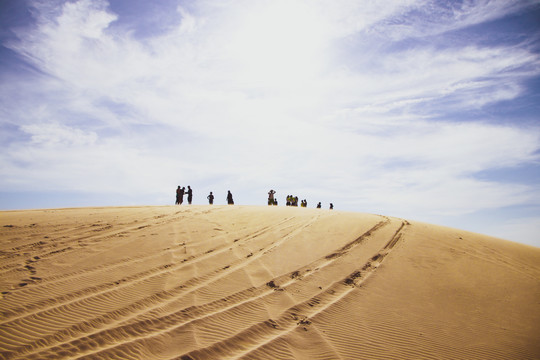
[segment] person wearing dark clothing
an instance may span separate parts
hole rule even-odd
[[[178,205],[180,204],[180,196],[181,188],[179,185],[176,190],[176,200],[175,204]]]
[[[320,209],[321,207],[321,203],[320,201],[317,205],[317,208]]]
[[[227,196],[227,203],[230,205],[234,205],[233,196],[231,192],[230,191],[229,189]]]
[[[209,204],[211,205],[213,204],[214,196],[212,192],[210,192],[210,193],[207,197],[208,201],[209,199]]]
[[[180,188],[179,186],[179,190],[177,189],[177,198],[179,206],[180,204],[181,206],[183,202],[183,198],[185,191],[185,187]]]
[[[333,209],[333,205],[331,202],[330,205],[329,209],[332,210]]]
[[[187,197],[188,195],[187,201],[188,199],[188,204],[192,205],[192,200],[193,196],[191,187],[189,186],[188,185]]]

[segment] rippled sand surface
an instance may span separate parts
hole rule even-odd
[[[168,206],[160,207],[90,208],[0,212],[0,359],[420,359],[539,359],[540,353],[540,249],[464,231],[378,215],[302,208],[237,206]]]

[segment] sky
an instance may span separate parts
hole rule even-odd
[[[43,208],[174,204],[176,186],[193,187],[195,204],[206,204],[209,191],[216,195],[215,204],[226,204],[227,189],[233,193],[236,204],[265,205],[269,189],[274,189],[281,207],[290,193],[308,201],[308,208],[320,201],[325,209],[332,202],[336,210],[382,214],[477,232],[540,247],[540,1],[478,0],[448,1],[416,0],[160,0],[0,0],[0,210]]]

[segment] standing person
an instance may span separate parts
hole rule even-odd
[[[228,191],[227,198],[227,203],[230,205],[234,205],[233,196],[229,189]]]
[[[207,197],[208,201],[209,199],[209,204],[211,205],[213,204],[214,196],[212,192],[210,192],[210,193]]]
[[[181,188],[179,185],[176,190],[176,200],[175,204],[178,205],[180,204],[180,196]]]
[[[274,205],[274,194],[277,193],[273,190],[270,190],[268,193],[269,197],[268,198],[268,205]]]
[[[320,201],[317,205],[317,208],[320,209],[321,207],[321,203]]]
[[[185,187],[182,187],[179,192],[179,203],[177,204],[182,205],[183,201],[183,197],[185,192]]]
[[[333,206],[334,208],[333,203],[330,203],[330,205],[329,209],[332,210],[333,210]]]
[[[188,204],[190,205],[192,204],[192,200],[193,196],[191,187],[189,186],[188,185],[187,197],[188,195],[187,201],[188,199]]]

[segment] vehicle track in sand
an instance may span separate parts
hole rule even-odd
[[[231,348],[237,343],[243,350],[229,350],[233,357],[246,355],[288,333],[298,326],[309,326],[309,319],[337,302],[356,286],[362,284],[381,263],[399,241],[405,223],[385,217],[359,236],[319,258],[280,276],[270,278],[261,285],[251,286],[200,305],[183,306],[184,299],[210,291],[218,283],[228,280],[229,275],[254,265],[317,222],[321,214],[298,219],[287,217],[271,225],[265,226],[224,241],[229,234],[219,234],[214,237],[215,246],[183,258],[181,261],[163,264],[127,276],[118,282],[108,282],[93,286],[86,287],[48,299],[3,311],[0,323],[1,359],[40,359],[75,356],[140,358],[142,350],[148,342],[160,342],[162,337],[180,336],[190,328],[222,323],[222,319],[240,316],[253,311],[261,313],[252,320],[233,325],[232,334],[219,331],[205,335],[208,345],[196,350],[187,350],[179,353],[195,358],[207,357],[216,352],[222,354],[222,347]],[[156,253],[151,253],[54,277],[15,292],[27,297],[32,291],[54,291],[54,287],[64,281],[84,281],[85,277],[120,268],[128,263],[133,266],[161,256],[158,252],[177,251],[173,249],[161,249]],[[140,290],[157,279],[168,276],[187,267],[221,262],[220,266],[212,268],[204,274],[192,277],[169,289],[140,296]],[[262,319],[261,304],[270,304],[295,292],[295,288],[309,286],[308,298],[290,302],[280,310],[279,316]],[[342,267],[341,272],[348,271],[344,265],[359,254],[369,259],[323,289],[313,285],[322,282],[326,269]],[[131,225],[119,233],[135,232],[154,227],[174,226],[178,213],[171,216],[158,216],[142,224]],[[362,246],[367,243],[380,244],[377,251],[367,254]],[[125,305],[110,309],[109,303]],[[246,254],[247,245],[257,248]],[[101,240],[110,239],[115,234],[108,234]],[[236,251],[243,255],[231,256]]]
[[[75,292],[69,292],[40,302],[22,306],[9,310],[3,310],[0,328],[0,343],[7,347],[11,341],[15,344],[22,342],[19,333],[32,334],[31,328],[46,320],[51,322],[48,331],[56,337],[60,336],[62,329],[81,326],[77,316],[71,319],[57,315],[62,314],[76,314],[82,310],[86,312],[93,310],[101,315],[82,323],[92,328],[108,323],[112,320],[124,319],[132,312],[140,313],[141,309],[151,305],[158,299],[163,302],[169,297],[177,296],[178,292],[182,292],[186,285],[180,285],[170,291],[164,291],[145,296],[138,301],[131,301],[127,289],[161,276],[166,276],[176,269],[191,264],[213,257],[229,248],[242,246],[244,242],[258,237],[268,231],[271,227],[264,227],[231,240],[231,244],[226,243],[220,247],[187,257],[182,261],[176,264],[162,264],[146,271],[136,273],[130,277],[125,277],[119,281],[109,282],[91,287],[84,287]],[[58,282],[51,285],[38,283],[30,287],[21,289],[10,294],[10,300],[15,303],[24,298],[31,298],[32,293],[53,291]],[[111,312],[98,308],[112,299],[117,302],[119,296],[128,297],[127,301],[128,305]],[[188,285],[193,286],[200,282],[211,281],[212,273],[205,277],[197,277],[187,280]],[[88,270],[92,272],[106,272],[110,270],[109,266],[99,266]],[[86,269],[78,273],[74,273],[69,276],[80,280],[87,275]],[[272,227],[281,227],[287,231],[288,226],[284,225],[289,219],[283,220]],[[44,342],[44,338],[36,338],[36,341]],[[9,302],[4,297],[3,305]],[[127,260],[133,265],[132,260]]]
[[[213,321],[213,317],[222,312],[237,309],[241,306],[247,306],[252,302],[260,301],[264,297],[269,297],[276,291],[285,291],[294,282],[317,273],[344,255],[355,246],[359,244],[380,227],[387,223],[381,222],[357,239],[345,246],[337,252],[309,264],[306,268],[294,272],[285,277],[268,282],[265,286],[252,290],[249,298],[245,298],[245,294],[238,294],[198,309],[190,308],[181,312],[179,317],[170,315],[150,321],[153,324],[159,324],[157,331],[147,327],[139,329],[139,337],[145,339],[154,336],[158,336],[168,331],[176,331],[195,322],[205,321]],[[314,305],[326,304],[329,306],[344,295],[337,292],[331,287],[327,292],[302,303],[286,313],[294,320],[298,320],[298,324],[309,324],[308,316],[296,314],[303,312],[303,308],[309,307],[308,315],[318,308]],[[395,236],[383,249],[385,251],[375,256],[363,267],[362,271],[375,269],[372,264],[378,265],[387,254],[386,250],[392,248],[399,237]],[[100,334],[101,340],[97,337],[90,339],[96,343],[102,343],[103,337],[113,339],[114,356],[127,356],[126,352],[117,348],[118,339],[111,334]],[[360,276],[358,272],[354,272],[342,282],[348,286],[357,285],[361,278],[367,278],[366,274]],[[282,318],[277,321],[269,319],[265,324],[270,323],[272,327],[288,328],[278,325],[285,320]],[[135,339],[120,347],[130,348],[134,345]],[[182,323],[182,319],[187,313],[192,317]],[[133,333],[133,329],[122,328],[123,332]],[[53,353],[56,353],[62,349],[54,349]],[[196,318],[197,313],[202,315]],[[314,267],[315,271],[308,269]],[[217,306],[217,310],[211,308]],[[80,344],[74,347],[80,348]],[[233,338],[235,343],[238,339]],[[112,330],[113,334],[117,330]],[[222,308],[225,303],[226,307]]]
[[[249,328],[233,336],[205,348],[201,348],[189,353],[170,358],[182,360],[238,358],[248,357],[255,354],[259,350],[300,327],[307,331],[312,318],[335,305],[357,287],[362,285],[376,270],[400,240],[403,229],[408,223],[403,220],[399,227],[384,247],[359,268],[343,279],[336,281],[328,288],[316,294],[310,298],[287,309],[281,313],[279,317],[254,324]],[[345,255],[375,231],[388,223],[379,223],[367,233],[347,245],[338,252],[327,256],[327,260],[332,261]]]
[[[377,215],[286,207],[171,206],[165,207],[111,208],[56,211],[3,212],[0,221],[0,291],[0,359],[257,359],[288,360],[301,358],[328,359],[376,359],[461,358],[496,359],[537,358],[539,351],[536,336],[539,322],[535,312],[538,296],[538,249],[456,229]],[[61,242],[61,248],[72,249],[47,255],[55,247],[42,241]]]

